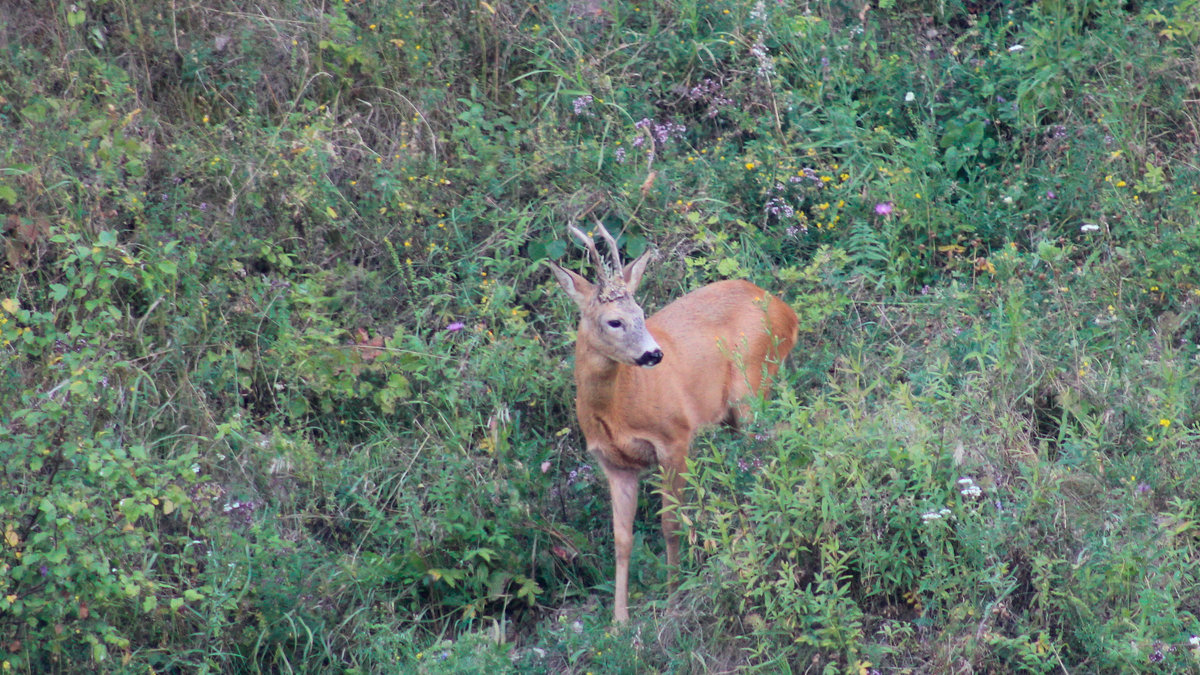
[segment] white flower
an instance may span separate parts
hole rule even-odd
[[[967,497],[976,498],[980,497],[982,494],[981,488],[977,485],[972,484],[960,490],[960,494]]]
[[[1014,44],[1008,48],[1008,51],[1012,53],[1023,51],[1026,48],[1020,44]]]
[[[941,519],[951,514],[951,510],[944,508],[937,511],[931,511],[924,514],[921,517],[923,521],[928,522],[935,520]]]
[[[1101,228],[1099,225],[1091,223],[1084,223],[1080,228],[1080,232],[1092,232],[1097,231]]]
[[[914,92],[910,91],[909,92],[908,91],[903,99],[907,102],[911,102],[915,100],[915,96]]]

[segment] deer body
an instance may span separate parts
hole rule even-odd
[[[798,319],[789,306],[748,281],[720,281],[687,293],[646,320],[632,296],[646,265],[647,255],[621,268],[615,242],[602,226],[598,226],[610,246],[614,272],[604,275],[604,265],[590,237],[572,227],[570,232],[586,244],[602,274],[597,285],[555,264],[552,268],[559,282],[582,310],[576,345],[576,412],[590,452],[597,458],[607,478],[611,494],[616,561],[614,620],[627,621],[628,571],[640,473],[656,465],[663,471],[665,489],[662,522],[669,566],[678,565],[678,537],[673,505],[679,501],[690,443],[702,427],[723,422],[735,425],[749,395],[758,394],[797,340]]]

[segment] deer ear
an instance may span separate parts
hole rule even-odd
[[[547,261],[559,284],[579,307],[583,308],[590,300],[595,293],[595,286],[580,275],[564,268],[553,262]]]
[[[635,260],[624,266],[622,273],[623,278],[627,287],[631,293],[635,292],[639,284],[647,264],[654,253],[652,249],[648,248],[645,252]]]

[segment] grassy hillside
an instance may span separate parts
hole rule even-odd
[[[677,0],[552,2],[8,0],[0,4],[0,530],[0,667],[5,672],[641,673],[646,672],[1200,672],[1200,166],[1200,5],[1194,0],[775,2]],[[564,225],[595,216],[622,235],[626,256],[658,248],[640,295],[648,311],[717,278],[749,278],[787,300],[801,317],[801,336],[778,394],[743,432],[715,431],[695,444],[678,589],[669,588],[651,486],[644,488],[633,556],[631,625],[610,626],[612,557],[607,491],[573,421],[571,367],[575,311],[539,260],[587,269]]]

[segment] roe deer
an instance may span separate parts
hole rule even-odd
[[[680,496],[690,443],[700,427],[723,422],[736,424],[748,396],[761,392],[797,340],[798,320],[791,307],[750,282],[739,280],[719,281],[690,292],[647,319],[633,296],[649,259],[649,251],[622,267],[617,243],[598,221],[597,230],[609,246],[610,262],[604,261],[591,237],[570,224],[567,230],[586,246],[598,274],[597,284],[552,262],[554,277],[582,311],[575,349],[576,413],[590,453],[598,459],[610,487],[616,560],[614,622],[628,620],[628,575],[639,473],[657,464],[664,476],[662,524],[670,567],[678,566],[679,545],[674,507]]]

